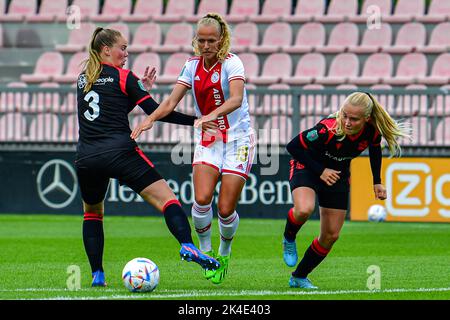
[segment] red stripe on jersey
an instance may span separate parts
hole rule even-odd
[[[240,172],[226,169],[224,169],[222,170],[222,174],[224,173],[237,175],[242,177],[246,179],[246,180],[248,179],[248,175],[245,174]]]
[[[148,96],[145,96],[138,101],[137,100],[136,105],[138,105],[144,101],[152,97],[150,95],[146,95]]]
[[[299,134],[300,142],[305,149],[308,149],[308,147],[305,142],[304,142],[302,133]]]
[[[193,166],[198,165],[206,165],[211,167],[216,170],[220,172],[220,171],[219,167],[216,166],[212,164],[202,161],[198,162],[193,163]]]
[[[177,80],[177,84],[180,84],[185,86],[189,88],[190,90],[191,86],[189,83],[188,83],[181,80]]]
[[[136,147],[135,149],[142,158],[153,168],[154,166],[153,164],[147,157],[139,147]]]
[[[129,74],[130,70],[117,68],[119,72],[119,76],[120,80],[119,82],[120,88],[123,93],[128,96],[128,94],[126,90],[126,84],[127,78]]]
[[[237,76],[229,78],[228,82],[229,81],[230,82],[236,80],[243,80],[245,83],[245,79],[244,77]]]

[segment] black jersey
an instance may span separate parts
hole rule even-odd
[[[305,165],[306,168],[310,169],[320,175],[326,167],[341,172],[341,178],[347,178],[350,174],[350,164],[352,159],[358,156],[368,147],[378,152],[371,152],[371,157],[378,158],[379,156],[379,161],[372,161],[374,174],[374,182],[379,183],[378,164],[381,168],[381,149],[380,145],[382,137],[378,131],[369,123],[364,126],[358,134],[351,136],[346,136],[344,140],[339,140],[333,130],[337,120],[334,114],[330,117],[323,119],[313,127],[302,132],[288,144],[287,149],[300,163]],[[314,161],[305,161],[305,155]],[[303,149],[306,153],[296,151]]]
[[[88,93],[83,92],[86,82],[86,77],[84,73],[79,75],[77,85],[77,96],[79,131],[79,139],[77,148],[78,158],[110,151],[113,150],[126,150],[133,149],[137,146],[135,141],[130,138],[131,131],[128,119],[128,114],[136,105],[140,104],[149,99],[153,100],[134,74],[129,70],[115,67],[109,64],[103,63],[102,72]]]

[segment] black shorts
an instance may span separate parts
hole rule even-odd
[[[311,171],[305,168],[302,164],[295,160],[290,160],[290,172],[289,179],[291,191],[299,187],[308,187],[314,190],[318,196],[319,207],[347,210],[349,202],[349,178],[341,178],[333,186],[328,186],[325,182],[321,180],[319,176]]]
[[[148,186],[157,181],[163,179],[156,170],[151,162],[137,146],[134,150],[112,151],[89,157],[78,159],[75,163],[76,170],[82,198],[87,204],[97,204],[104,200],[108,186],[110,178],[118,179],[120,185],[125,184],[138,194]]]

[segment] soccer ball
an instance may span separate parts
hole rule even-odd
[[[376,204],[370,207],[368,211],[368,219],[369,221],[380,222],[385,221],[387,216],[387,212],[385,208],[382,205]]]
[[[159,283],[159,270],[157,266],[154,262],[149,259],[145,258],[136,258],[129,261],[125,266],[122,272],[122,278],[125,286],[129,291],[134,292],[150,292],[154,290]]]

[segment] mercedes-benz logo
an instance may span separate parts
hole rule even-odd
[[[74,169],[68,162],[58,159],[54,159],[44,164],[39,171],[37,177],[37,188],[40,199],[48,206],[55,209],[60,209],[65,207],[71,203],[76,196],[77,192],[77,177]],[[70,175],[71,183],[67,184],[67,179],[62,179],[62,172],[64,172],[64,178],[67,174],[67,170]],[[54,197],[50,197],[50,194],[54,194],[58,192],[58,197],[56,201]],[[44,176],[51,178],[43,179]],[[61,202],[60,199],[64,199]],[[47,182],[50,180],[50,183]]]

